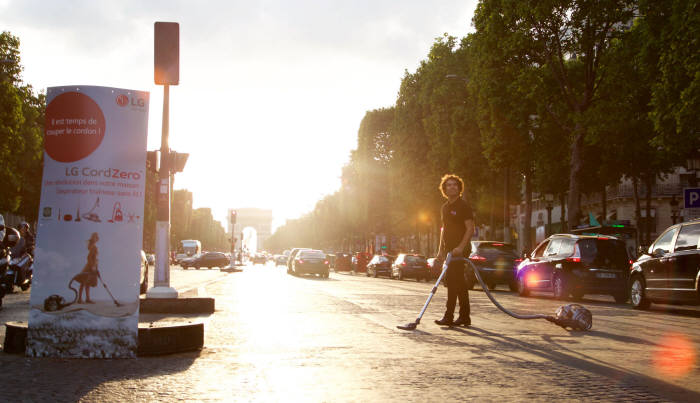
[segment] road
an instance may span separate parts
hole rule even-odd
[[[208,295],[216,298],[216,313],[206,316],[169,317],[153,315],[142,316],[141,321],[199,321],[205,324],[205,347],[202,351],[157,357],[142,357],[132,360],[79,360],[39,359],[0,353],[3,387],[0,391],[0,400],[169,401],[180,400],[203,401],[237,400],[278,401],[541,401],[561,400],[648,401],[700,401],[700,375],[698,351],[700,344],[700,310],[696,308],[655,306],[651,311],[639,311],[613,303],[611,297],[595,296],[581,302],[594,313],[594,325],[589,332],[570,332],[543,320],[527,321],[512,319],[496,309],[481,291],[471,291],[472,321],[471,328],[443,328],[432,322],[442,316],[446,291],[441,287],[416,332],[398,331],[395,325],[413,321],[433,285],[332,272],[330,279],[288,276],[283,267],[255,265],[246,267],[243,272],[226,274],[213,270],[172,270],[172,285],[190,295]],[[524,299],[502,289],[494,293],[502,305],[522,313],[531,312],[553,313],[562,303],[544,295]],[[0,320],[17,320],[27,293],[8,295]]]

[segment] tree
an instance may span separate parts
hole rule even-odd
[[[43,148],[43,131],[45,107],[45,98],[43,94],[35,95],[31,86],[22,84],[19,50],[20,40],[7,32],[1,32],[0,38],[0,183],[3,183],[3,196],[0,200],[0,211],[7,211],[24,216],[27,220],[36,221],[39,205]]]
[[[475,14],[475,21],[479,21],[479,28],[485,35],[498,35],[500,46],[520,58],[525,58],[532,66],[540,66],[552,76],[559,90],[538,101],[545,105],[546,109],[569,133],[570,154],[568,220],[572,225],[578,223],[580,212],[581,177],[586,133],[582,117],[588,109],[595,104],[597,92],[604,78],[606,56],[610,43],[627,29],[627,25],[632,19],[634,8],[634,0],[602,0],[593,2],[581,0],[530,0],[517,2],[499,1],[481,1]],[[557,102],[561,104],[561,108],[556,107]]]

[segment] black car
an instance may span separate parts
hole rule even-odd
[[[582,298],[584,294],[611,294],[619,304],[624,302],[628,299],[627,285],[631,264],[625,244],[622,240],[611,236],[593,236],[566,234],[555,234],[544,240],[518,267],[516,276],[518,292],[521,296],[526,296],[532,291],[551,290],[556,298],[563,299],[571,295],[576,299]]]
[[[472,252],[469,257],[471,263],[479,269],[479,273],[486,284],[490,289],[494,289],[498,284],[503,284],[508,285],[511,291],[517,291],[517,283],[515,279],[518,264],[522,261],[513,245],[507,243],[492,241],[471,241]],[[465,270],[465,277],[468,289],[472,289],[474,285],[478,282],[472,270]]]
[[[659,236],[649,248],[647,252],[639,257],[632,267],[629,285],[630,301],[635,308],[644,309],[649,307],[652,302],[695,305],[700,304],[700,289],[698,285],[700,278],[700,221],[696,220],[671,226]]]
[[[313,274],[317,274],[324,278],[329,278],[329,261],[325,253],[319,250],[300,250],[296,255],[292,263],[292,271],[294,275]]]
[[[287,274],[293,274],[293,263],[296,256],[299,251],[304,250],[311,250],[308,248],[293,248],[289,254],[287,258],[287,263],[286,261],[287,269]]]
[[[197,269],[204,267],[210,268],[214,267],[218,267],[220,268],[228,266],[230,262],[230,259],[224,253],[220,252],[206,252],[190,260],[186,260],[181,263],[184,270],[189,267],[193,267]]]
[[[427,260],[423,255],[401,253],[396,258],[392,266],[392,278],[396,278],[402,280],[405,278],[415,278],[417,282],[423,280],[427,281],[430,277],[430,271]]]
[[[391,277],[392,275],[392,263],[395,257],[394,256],[377,254],[373,256],[371,260],[368,262],[365,273],[367,277],[372,276],[376,278],[380,275]]]

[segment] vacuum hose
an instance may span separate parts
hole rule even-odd
[[[592,315],[590,311],[581,305],[577,304],[570,304],[562,306],[557,309],[554,316],[542,314],[535,314],[525,315],[517,314],[503,307],[492,295],[487,286],[480,276],[478,268],[468,259],[464,259],[470,264],[477,280],[488,297],[495,306],[503,312],[517,319],[545,319],[564,328],[570,327],[574,330],[589,330],[592,326]]]

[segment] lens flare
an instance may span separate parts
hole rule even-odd
[[[663,337],[654,350],[652,358],[654,369],[658,372],[671,377],[682,377],[689,373],[694,367],[697,355],[696,349],[691,341],[685,335],[677,333],[668,333]]]

